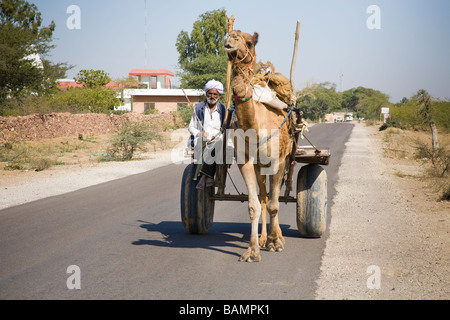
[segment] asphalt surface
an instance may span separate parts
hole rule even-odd
[[[0,299],[187,299],[191,300],[218,299],[273,300],[314,299],[327,232],[321,239],[307,239],[300,236],[296,224],[295,204],[280,204],[280,224],[286,240],[285,249],[282,253],[262,252],[262,261],[258,263],[242,263],[237,260],[248,247],[250,226],[246,203],[234,202],[216,202],[214,224],[207,235],[197,236],[186,233],[180,221],[180,182],[185,165],[171,165],[151,171],[0,211]],[[315,125],[306,136],[318,147],[330,147],[332,156],[330,165],[325,168],[328,175],[328,221],[333,213],[334,186],[338,178],[338,170],[345,145],[354,125],[342,123]],[[230,173],[240,192],[246,191],[237,167],[232,166]],[[80,272],[66,271],[73,265],[78,266]],[[72,284],[80,284],[80,289],[69,289]],[[227,191],[234,192],[232,185],[228,182]],[[309,144],[304,139],[301,144]],[[296,171],[302,166],[297,164]]]

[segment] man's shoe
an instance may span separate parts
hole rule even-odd
[[[207,177],[206,180],[206,187],[211,187],[215,185],[215,183],[214,179],[213,179],[209,177]]]
[[[199,181],[196,187],[197,190],[204,190],[206,183],[206,177],[204,176],[202,176]]]

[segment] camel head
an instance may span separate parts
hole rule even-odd
[[[240,31],[232,30],[229,34],[225,41],[225,51],[227,52],[229,60],[233,61],[236,60],[243,63],[248,64],[254,62],[256,54],[255,51],[255,47],[258,41],[259,34],[255,32],[252,37],[252,35]]]

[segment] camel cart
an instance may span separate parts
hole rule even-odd
[[[298,163],[307,164],[301,167],[297,175],[297,182],[295,196],[285,195],[279,197],[279,203],[296,203],[297,228],[303,237],[318,238],[325,232],[326,226],[327,198],[327,175],[322,165],[329,165],[330,153],[329,149],[317,148],[310,142],[311,146],[295,146],[291,155],[291,163]],[[182,177],[180,201],[181,207],[181,219],[186,232],[193,234],[206,234],[213,224],[215,201],[231,201],[244,202],[248,201],[248,195],[242,193],[228,194],[224,193],[226,181],[228,165],[218,165],[218,190],[213,186],[200,190],[196,188],[198,181],[193,180],[196,170],[196,163],[191,163],[185,169]],[[293,76],[297,51],[300,24],[298,21],[295,40],[294,53],[291,69],[291,82],[293,85]],[[227,83],[228,96],[231,97],[229,75]],[[297,113],[297,121],[302,118],[299,110],[293,110]],[[226,129],[230,123],[230,113],[226,119]],[[229,27],[231,31],[234,17],[229,20]],[[300,135],[296,134],[294,144],[298,141]],[[230,97],[227,102],[227,110],[230,105]],[[230,74],[230,65],[228,72]]]

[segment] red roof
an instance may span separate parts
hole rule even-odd
[[[118,90],[125,88],[126,86],[130,88],[138,88],[138,84],[134,82],[118,83],[114,82],[110,82],[104,86],[107,88],[118,89],[120,89]],[[84,83],[79,84],[75,81],[67,81],[62,80],[58,81],[57,87],[62,90],[75,87],[75,88],[79,88],[84,86]]]
[[[58,83],[57,87],[62,90],[73,87],[83,87],[83,84],[79,84],[75,81],[58,81]]]
[[[144,75],[165,75],[173,77],[174,75],[171,71],[164,69],[134,69],[130,71],[129,75],[135,76]]]

